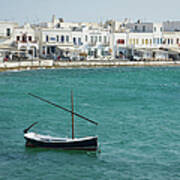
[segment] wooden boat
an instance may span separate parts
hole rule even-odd
[[[37,98],[42,101],[46,102],[56,107],[64,110],[72,114],[72,138],[63,138],[53,137],[48,135],[44,135],[33,133],[35,132],[27,132],[38,122],[33,123],[33,124],[24,130],[24,137],[26,140],[26,147],[30,147],[49,148],[67,150],[77,150],[96,151],[98,148],[98,137],[96,136],[92,136],[80,138],[75,138],[74,135],[74,115],[79,117],[92,123],[96,125],[98,125],[98,123],[87,118],[79,114],[74,112],[73,107],[73,96],[71,92],[72,108],[72,110],[67,109],[61,106],[47,100],[38,96],[37,96],[30,93],[28,94],[36,98]]]

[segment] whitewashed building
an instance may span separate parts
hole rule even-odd
[[[91,27],[84,27],[82,33],[82,49],[87,53],[88,57],[88,59],[92,59],[107,58],[111,56],[112,54],[112,50],[110,46],[110,41],[111,37],[110,32],[106,29],[100,26],[98,27],[99,28],[90,26]]]
[[[77,59],[81,59],[83,54],[84,58],[89,59],[93,59],[100,58],[111,55],[110,46],[110,32],[106,29],[96,23],[66,23],[61,19],[56,19],[54,15],[52,19],[52,20],[53,21],[48,23],[36,31],[39,38],[40,56],[46,58],[52,58],[57,59],[57,57],[63,58],[61,57],[71,56],[71,58]],[[76,56],[77,58],[74,57]]]
[[[40,56],[44,58],[52,58],[56,59],[59,56],[67,56],[73,49],[73,45],[71,29],[67,28],[66,29],[58,28],[43,28],[38,31],[39,38]]]
[[[172,58],[175,54],[180,54],[180,21],[172,22],[169,21],[161,23],[144,23],[139,20],[134,23],[127,19],[120,22],[111,20],[106,22],[104,24],[100,23],[76,22],[66,22],[61,18],[57,19],[54,15],[51,22],[42,23],[34,26],[27,24],[23,26],[19,27],[17,23],[9,22],[0,22],[0,51],[23,53],[25,54],[26,58],[32,59],[40,57],[42,58],[59,59],[75,59],[79,60],[86,59],[90,60],[109,59],[119,58],[120,59],[129,59],[133,56],[140,54],[143,59],[156,59],[154,58],[163,59],[168,59],[170,53]]]
[[[180,32],[163,32],[163,47],[166,48],[174,48],[179,49],[180,47]]]
[[[1,61],[6,57],[10,58],[9,57],[10,52],[16,50],[15,46],[14,48],[13,45],[13,38],[14,30],[17,26],[18,28],[18,24],[14,22],[9,22],[3,21],[5,22],[0,22],[0,57]],[[11,55],[10,57],[12,57]]]
[[[10,46],[9,47],[11,46],[13,42],[13,38],[14,30],[17,26],[18,28],[18,24],[14,22],[0,22],[0,48],[3,48],[3,46],[8,46],[6,47]]]
[[[31,26],[30,24],[25,24],[24,26],[20,27],[16,27],[14,30],[13,37],[13,41],[15,46],[20,53],[24,54],[25,58],[33,59],[38,57],[39,52],[38,39],[36,38],[35,31]]]
[[[6,38],[4,37],[8,38],[12,38],[11,37],[14,31],[15,26],[16,27],[18,27],[18,24],[14,22],[9,22],[3,21],[5,22],[0,22],[0,38],[3,38],[1,37]]]

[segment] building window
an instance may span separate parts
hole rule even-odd
[[[56,38],[54,37],[50,37],[50,41],[56,41]]]
[[[148,39],[146,39],[145,42],[146,45],[148,45]]]
[[[59,35],[57,35],[56,38],[57,42],[59,42]]]
[[[104,36],[104,43],[107,43],[107,38],[108,37]]]
[[[145,32],[146,32],[146,26],[143,26],[143,27],[142,31]]]
[[[50,47],[47,47],[47,53],[49,56],[50,52]]]
[[[98,39],[96,35],[95,37],[95,42],[97,42],[97,38]]]
[[[125,40],[123,39],[121,39],[120,42],[120,44],[125,44]]]
[[[67,34],[66,38],[66,42],[69,42],[69,36]]]
[[[125,44],[125,43],[124,39],[118,39],[117,42],[117,44]]]
[[[88,48],[88,56],[90,56],[91,52],[90,48],[89,50]]]
[[[16,39],[16,41],[20,41],[20,36],[17,36]]]
[[[78,45],[81,45],[81,38],[78,38]]]
[[[101,55],[104,56],[105,55],[104,50],[103,48],[101,51]]]
[[[144,45],[144,39],[142,39],[142,45]]]
[[[179,44],[179,38],[177,38],[176,43]]]
[[[102,38],[103,37],[99,36],[99,42],[102,42]]]
[[[26,34],[23,34],[22,39],[23,42],[27,42],[27,38]]]
[[[157,29],[155,28],[157,27],[154,27],[154,31],[155,33]]]
[[[160,38],[160,44],[164,43],[163,42],[162,38]]]
[[[131,46],[132,42],[132,39],[129,39],[129,43]]]
[[[73,40],[73,44],[76,45],[76,38],[74,36]]]
[[[138,45],[139,44],[139,40],[137,38],[136,40],[136,44]]]
[[[32,36],[29,36],[28,39],[31,43],[32,40]]]
[[[152,45],[152,39],[150,39],[150,45]]]
[[[163,30],[162,26],[160,29],[160,32],[164,31]]]
[[[170,39],[168,39],[168,44],[170,44]]]
[[[42,54],[46,55],[45,54],[45,47],[43,45],[42,50]]]
[[[162,42],[162,44],[166,44],[166,39],[163,39]]]
[[[91,36],[91,43],[93,43],[93,36]]]
[[[157,44],[159,44],[159,38],[157,38]]]
[[[138,26],[136,24],[134,29],[136,33],[138,30]]]
[[[171,39],[171,44],[173,44],[173,39]]]
[[[55,46],[52,46],[51,49],[51,51],[54,55],[55,52],[55,48],[56,50]]]
[[[88,40],[88,36],[86,34],[85,39],[86,43]]]
[[[9,37],[11,34],[11,29],[9,28],[7,28],[6,33],[7,36]]]
[[[133,39],[133,43],[135,46],[135,39]]]
[[[49,36],[47,34],[46,36],[46,42],[50,41],[49,40]]]
[[[61,38],[61,42],[64,43],[64,35],[62,35]]]

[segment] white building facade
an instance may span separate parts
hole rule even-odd
[[[23,52],[24,50],[24,54],[28,57],[27,58],[31,59],[38,58],[39,52],[38,39],[36,38],[35,31],[30,25],[31,24],[25,24],[24,26],[20,27],[16,27],[14,30],[13,36],[13,40],[14,44],[20,52]]]
[[[71,30],[68,28],[64,29],[60,28],[43,28],[38,32],[39,36],[39,42],[40,52],[40,56],[44,58],[56,58],[59,56],[65,56],[64,52],[65,53],[67,53],[73,50],[73,46],[72,35]]]
[[[119,22],[111,20],[106,22],[105,24],[92,23],[82,22],[84,23],[72,22],[66,22],[61,18],[57,19],[54,15],[51,22],[43,23],[34,26],[26,24],[20,28],[17,23],[9,22],[0,22],[0,47],[6,48],[5,45],[12,46],[7,50],[11,52],[12,48],[20,52],[23,52],[27,55],[29,59],[39,58],[62,59],[74,59],[81,60],[88,59],[86,60],[115,59],[127,59],[132,58],[128,55],[135,56],[135,51],[146,53],[145,57],[152,58],[161,57],[167,58],[167,54],[171,51],[175,51],[180,54],[180,22],[150,23],[143,23],[139,20],[135,23],[130,22],[127,18],[125,21]]]

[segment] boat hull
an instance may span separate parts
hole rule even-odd
[[[79,150],[96,151],[98,148],[98,139],[97,137],[83,138],[74,140],[64,141],[55,142],[50,140],[43,141],[31,138],[24,136],[24,137],[26,140],[26,147],[37,148],[49,148],[54,149],[71,150]]]

